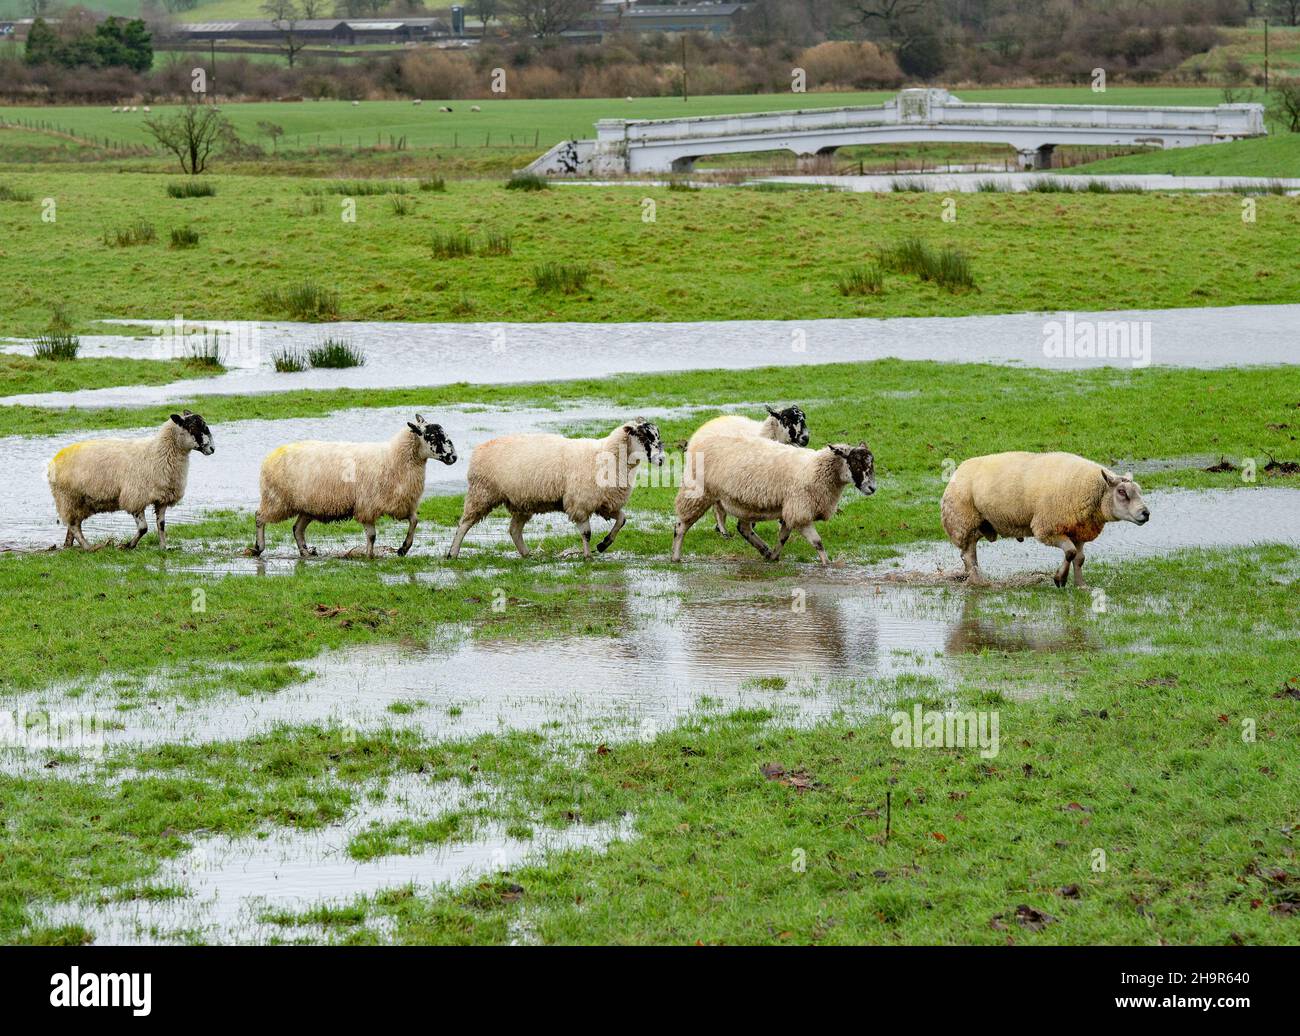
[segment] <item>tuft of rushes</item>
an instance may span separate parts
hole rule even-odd
[[[418,189],[422,192],[427,192],[446,193],[446,180],[440,175],[436,175],[431,177],[421,178],[418,182]]]
[[[407,197],[402,195],[394,195],[390,197],[390,206],[395,216],[403,217],[411,214],[414,210],[413,202]]]
[[[856,267],[850,270],[840,277],[837,283],[838,292],[844,296],[864,296],[881,294],[883,290],[883,272],[877,264],[867,267]]]
[[[174,249],[181,249],[195,247],[200,239],[199,232],[192,227],[187,226],[173,229],[170,233],[170,247]]]
[[[431,247],[434,258],[443,259],[464,257],[473,254],[473,243],[469,234],[461,231],[435,232],[431,243]]]
[[[519,173],[511,176],[505,184],[505,188],[509,190],[534,191],[540,191],[549,189],[549,183],[544,177],[530,173]]]
[[[34,197],[32,193],[20,190],[4,183],[0,183],[0,201],[24,202],[31,201]]]
[[[152,224],[145,220],[141,219],[133,223],[119,228],[104,230],[102,239],[105,245],[112,247],[127,247],[151,243],[156,239],[156,230]]]
[[[580,292],[585,288],[591,274],[591,267],[585,264],[547,262],[534,267],[533,278],[536,292],[572,294]]]
[[[209,197],[216,195],[216,185],[210,181],[197,179],[189,179],[184,181],[177,181],[169,182],[166,186],[166,193],[173,198]]]
[[[361,366],[365,364],[365,357],[361,350],[346,339],[334,338],[326,338],[322,343],[307,350],[307,358],[312,368],[340,369]]]
[[[186,340],[187,361],[196,366],[219,369],[222,365],[223,351],[222,338],[223,331],[209,330],[200,335],[191,335]]]
[[[272,357],[274,368],[277,372],[301,372],[307,370],[310,363],[307,353],[295,348],[286,346],[276,351]]]
[[[482,243],[477,250],[478,254],[485,256],[504,256],[512,254],[512,239],[509,233],[494,231],[488,231],[485,235]]]
[[[922,281],[932,281],[951,292],[977,288],[969,259],[962,251],[946,246],[936,252],[922,239],[913,237],[881,249],[879,256],[880,266],[885,270],[918,276]]]
[[[41,359],[52,360],[75,360],[78,354],[80,345],[79,336],[65,329],[53,329],[38,336],[33,347],[34,356]]]
[[[264,309],[301,320],[320,320],[336,319],[339,314],[340,303],[337,291],[326,288],[314,282],[304,282],[287,288],[267,290],[260,297],[260,304]]]

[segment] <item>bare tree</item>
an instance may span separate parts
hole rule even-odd
[[[326,0],[299,0],[299,8],[303,19],[308,20],[321,18],[324,14],[328,6]]]
[[[1300,25],[1300,0],[1272,0],[1271,11],[1278,17],[1285,21],[1286,25],[1295,26]]]
[[[592,10],[594,0],[509,0],[508,8],[523,24],[532,36],[539,37],[549,37],[556,36],[573,27]]]
[[[472,0],[471,9],[481,23],[481,35],[486,36],[488,24],[497,17],[498,9],[498,0]]]
[[[160,116],[144,120],[144,125],[160,146],[176,156],[185,174],[196,175],[205,171],[208,160],[223,133],[228,130],[229,122],[215,107],[198,103],[186,105],[172,117]]]
[[[1300,77],[1279,79],[1273,87],[1269,106],[1270,114],[1287,126],[1289,132],[1300,132]]]
[[[294,68],[296,55],[306,46],[295,35],[296,24],[303,17],[296,0],[266,0],[261,7],[262,12],[266,14],[276,28],[282,35],[281,47],[285,54],[290,68]]]

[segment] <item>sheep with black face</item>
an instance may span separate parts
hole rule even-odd
[[[126,548],[134,548],[147,532],[146,509],[153,506],[161,550],[166,548],[166,510],[180,501],[186,489],[190,453],[196,450],[206,456],[214,452],[212,433],[201,416],[186,410],[170,416],[153,436],[133,439],[109,438],[74,443],[59,451],[48,464],[47,475],[60,520],[68,527],[63,546],[71,546],[74,540],[84,549],[89,549],[81,527],[83,520],[99,513],[125,511],[136,519],[137,532]]]
[[[805,414],[799,406],[793,405],[779,410],[765,404],[768,417],[760,422],[740,415],[724,415],[706,422],[693,434],[686,448],[686,470],[691,471],[705,462],[708,439],[718,437],[751,436],[803,447],[809,444],[809,432]],[[715,525],[720,536],[727,537],[731,536],[726,527],[726,513],[719,503],[715,508]]]
[[[426,463],[431,458],[451,466],[457,460],[455,448],[441,426],[418,415],[387,442],[339,442],[305,441],[288,444],[272,451],[263,461],[260,480],[261,497],[256,516],[256,541],[251,553],[259,556],[265,548],[265,526],[296,517],[293,532],[301,557],[317,553],[305,543],[305,530],[311,521],[332,522],[351,518],[360,522],[365,532],[367,557],[375,556],[375,521],[384,516],[409,522],[406,536],[397,553],[404,557],[411,548],[418,521],[418,506],[425,487]]]
[[[457,558],[465,534],[499,505],[511,513],[510,535],[520,556],[527,557],[530,552],[521,535],[525,524],[534,514],[564,512],[578,528],[582,538],[584,558],[590,559],[591,517],[595,515],[615,522],[596,550],[606,552],[627,520],[624,509],[629,499],[641,463],[664,464],[664,452],[659,430],[654,424],[639,418],[621,425],[604,438],[568,438],[554,434],[522,434],[502,436],[478,445],[471,455],[463,513],[447,556]]]
[[[738,532],[768,560],[777,561],[792,532],[797,531],[814,547],[822,564],[830,561],[814,523],[829,520],[836,512],[845,487],[851,484],[868,497],[875,492],[874,457],[864,441],[855,446],[835,443],[816,451],[755,437],[719,437],[709,441],[705,462],[686,479],[675,500],[677,520],[671,555],[673,561],[680,561],[684,535],[716,503],[737,519]],[[752,530],[755,521],[780,520],[779,542],[773,550]]]

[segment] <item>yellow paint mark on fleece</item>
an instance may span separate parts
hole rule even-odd
[[[56,453],[52,460],[52,465],[57,465],[65,459],[70,457],[84,446],[86,443],[74,443],[67,446]]]

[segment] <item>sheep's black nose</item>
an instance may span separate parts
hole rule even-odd
[[[1150,509],[1144,508],[1142,512],[1142,517],[1144,521],[1149,520],[1150,514]]]

